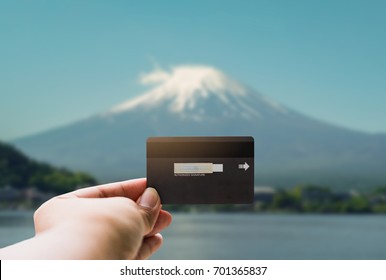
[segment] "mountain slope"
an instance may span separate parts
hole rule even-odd
[[[48,191],[56,193],[61,193],[70,191],[77,187],[94,184],[97,182],[92,177],[84,173],[76,173],[68,171],[68,170],[55,168],[47,164],[34,161],[29,158],[11,146],[0,142],[0,188],[7,186],[12,186],[19,189],[24,189],[32,186],[44,191]]]
[[[213,67],[201,66],[182,66],[174,68],[169,72],[158,70],[142,77],[142,82],[157,85],[152,89],[144,94],[120,104],[104,113],[73,124],[16,141],[15,144],[30,155],[56,164],[89,171],[102,180],[113,180],[141,176],[145,176],[145,139],[150,136],[215,135],[252,135],[255,139],[255,161],[256,183],[284,186],[307,182],[342,187],[362,187],[386,182],[386,137],[382,135],[371,135],[334,126],[302,115],[284,106],[233,80]]]

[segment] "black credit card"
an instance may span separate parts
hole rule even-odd
[[[244,204],[253,203],[254,197],[254,137],[149,137],[147,141],[147,186],[156,188],[163,204]]]

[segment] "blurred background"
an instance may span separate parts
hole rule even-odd
[[[168,205],[175,222],[164,232],[164,245],[153,259],[386,259],[386,246],[384,242],[386,203],[386,55],[385,1],[169,1],[0,1],[0,248],[34,235],[32,210],[54,195],[94,184],[146,176],[146,138],[150,136],[186,136],[249,135],[255,138],[255,201],[253,205]]]

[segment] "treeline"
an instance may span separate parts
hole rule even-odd
[[[290,189],[282,189],[266,188],[262,190],[258,188],[255,189],[255,196],[254,203],[250,205],[232,205],[228,204],[224,205],[166,205],[164,208],[171,211],[182,212],[231,212],[284,213],[322,213],[329,214],[350,213],[354,214],[379,213],[386,213],[386,186],[377,188],[371,191],[366,192],[348,191],[334,191],[327,187],[316,186],[312,185],[300,185]]]
[[[97,182],[93,177],[88,174],[81,172],[74,172],[61,168],[57,168],[45,163],[41,163],[31,159],[10,145],[0,142],[0,189],[6,187],[11,187],[20,190],[24,190],[28,188],[35,188],[43,192],[48,192],[56,194],[64,193],[73,190],[77,187],[87,186],[96,184]]]
[[[297,186],[289,190],[279,190],[274,193],[270,201],[261,201],[257,200],[254,207],[254,211],[268,211],[275,212],[282,211],[287,212],[310,213],[386,213],[386,187],[380,187],[366,193],[364,192],[351,191],[343,192],[333,192],[330,188],[310,185],[303,185],[301,186]]]

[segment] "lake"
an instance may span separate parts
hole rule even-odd
[[[386,259],[386,216],[378,215],[338,215],[252,214],[186,214],[178,213],[173,215],[174,219],[172,225],[163,233],[164,239],[164,245],[151,259]],[[1,211],[0,216],[0,248],[26,238],[33,236],[32,211]]]

